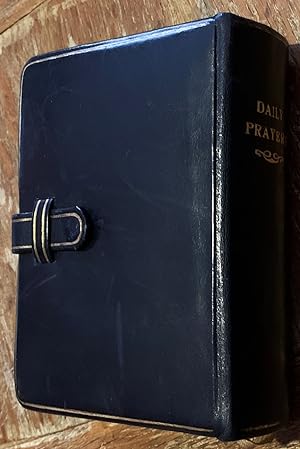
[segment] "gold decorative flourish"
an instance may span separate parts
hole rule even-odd
[[[270,150],[267,150],[263,151],[259,149],[255,149],[255,154],[260,157],[262,157],[268,162],[272,164],[276,164],[281,163],[285,160],[284,159],[282,155],[281,157],[278,153],[274,152],[273,154]]]

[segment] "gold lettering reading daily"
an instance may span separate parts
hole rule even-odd
[[[270,122],[271,126],[267,126],[264,124],[258,123],[256,120],[252,121],[245,121],[245,134],[251,136],[283,146],[286,142],[286,136],[282,130],[283,114],[283,110],[279,106],[270,104],[265,102],[261,100],[256,100],[256,109],[257,117],[266,117],[270,118]],[[279,155],[276,153],[274,153],[268,148],[264,150],[259,149],[255,149],[255,154],[260,155],[261,153],[265,154],[265,152],[272,154]],[[280,156],[281,157],[275,158],[276,162],[280,162],[284,159]]]
[[[283,119],[283,110],[277,106],[268,104],[260,100],[257,100],[257,109],[256,109],[259,114],[263,114],[267,116],[271,117],[277,120],[282,121]]]

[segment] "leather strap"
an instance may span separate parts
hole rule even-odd
[[[12,220],[12,252],[16,254],[33,253],[35,260],[39,263],[51,263],[53,260],[53,252],[67,250],[77,250],[85,240],[87,227],[86,218],[82,210],[77,206],[69,208],[59,209],[52,209],[53,201],[52,197],[47,199],[39,199],[36,201],[32,212],[21,213],[13,215]]]

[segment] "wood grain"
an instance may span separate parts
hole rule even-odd
[[[133,33],[208,16],[220,11],[231,11],[270,25],[283,34],[293,43],[300,41],[300,5],[299,1],[285,0],[264,1],[260,0],[103,0],[0,0],[0,210],[0,409],[0,449],[51,448],[59,449],[76,448],[96,449],[169,448],[251,448],[258,444],[268,449],[285,447],[300,448],[300,425],[296,422],[285,431],[252,441],[243,441],[224,444],[212,438],[191,436],[186,434],[91,421],[37,413],[24,410],[16,401],[13,383],[13,357],[15,314],[16,267],[17,259],[10,251],[10,216],[17,208],[18,195],[17,185],[18,102],[20,73],[25,61],[33,55],[59,48]],[[295,373],[299,374],[300,347],[299,326],[296,319],[300,317],[300,307],[295,306],[293,310],[294,316],[293,333],[294,343],[291,365]],[[295,404],[299,403],[299,387],[294,387]],[[300,151],[300,143],[293,146],[296,153]],[[295,302],[298,296],[296,288],[293,292]],[[296,52],[294,58],[300,59]],[[294,278],[299,273],[293,272]]]
[[[10,27],[19,20],[29,14],[37,7],[42,4],[44,0],[0,0],[0,33],[1,33]]]

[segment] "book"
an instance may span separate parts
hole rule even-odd
[[[285,95],[288,46],[285,39],[267,26],[227,13],[210,18],[116,39],[81,46],[34,57],[25,66],[22,74],[20,112],[19,211],[12,219],[12,251],[19,255],[17,322],[15,357],[16,394],[21,404],[32,409],[211,435],[226,440],[244,438],[277,430],[289,420],[285,352],[284,169],[284,148],[286,144]]]

